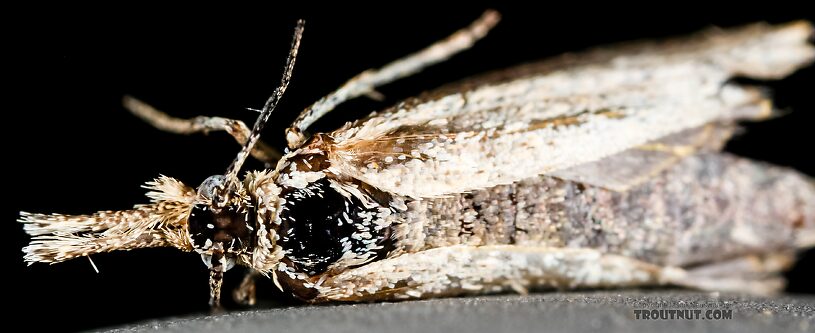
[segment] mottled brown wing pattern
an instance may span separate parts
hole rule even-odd
[[[448,94],[428,93],[426,99],[411,100],[330,133],[336,142],[332,148],[331,163],[340,171],[381,189],[414,197],[432,197],[510,183],[535,174],[548,174],[605,158],[645,144],[657,142],[667,136],[716,122],[765,118],[771,110],[769,102],[760,89],[738,85],[728,81],[737,74],[765,78],[782,76],[811,61],[815,55],[815,49],[804,41],[812,28],[806,22],[781,26],[755,25],[730,33],[708,31],[687,42],[690,47],[672,52],[653,52],[647,46],[630,53],[631,48],[606,50],[605,61],[554,69],[547,73],[499,83],[487,84]]]
[[[551,176],[618,191],[624,191],[641,183],[678,162],[683,158],[701,151],[719,151],[733,134],[735,127],[732,123],[718,122],[682,131],[601,159],[550,173]],[[400,163],[410,159],[425,161],[433,159],[444,158],[416,148],[426,147],[454,140],[455,134],[413,134],[400,130],[384,138],[365,141],[338,153],[354,159],[369,169],[381,168],[393,163]],[[569,119],[555,121],[569,122]]]

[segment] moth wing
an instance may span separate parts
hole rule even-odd
[[[333,140],[329,157],[331,166],[339,174],[347,175],[389,192],[412,197],[437,197],[505,184],[542,174],[551,174],[610,157],[708,124],[766,117],[771,109],[769,100],[761,89],[734,84],[729,78],[739,75],[761,78],[781,78],[815,59],[815,49],[806,42],[813,28],[807,22],[776,26],[756,25],[740,29],[708,31],[690,38],[594,51],[584,54],[572,54],[565,58],[592,60],[565,62],[560,59],[544,62],[540,70],[492,82],[429,93],[417,99],[412,99],[330,133]],[[599,181],[599,174],[591,180],[617,189],[632,183],[630,175],[621,174],[616,181]],[[663,162],[646,163],[648,170],[657,170],[668,156],[657,152],[646,159]],[[643,152],[632,152],[615,157],[620,161]],[[583,170],[576,175],[588,180],[589,171]],[[631,163],[618,161],[612,164],[623,166]]]
[[[720,151],[735,131],[735,126],[731,124],[716,123],[680,132],[652,142],[604,158],[600,160],[553,172],[546,175],[563,179],[600,187],[614,191],[623,192],[645,182],[688,156],[701,152]]]
[[[587,248],[559,248],[536,246],[502,245],[475,246],[455,245],[406,254],[374,262],[321,280],[320,294],[314,301],[373,301],[415,299],[473,294],[482,294],[510,291],[526,293],[530,290],[558,288],[597,288],[672,285],[711,291],[725,291],[769,295],[776,293],[784,287],[783,279],[778,276],[782,264],[791,260],[789,254],[751,255],[686,269],[678,267],[656,265],[631,257],[622,256]]]

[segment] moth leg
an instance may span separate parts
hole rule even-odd
[[[233,298],[235,302],[241,305],[246,306],[251,306],[255,305],[256,301],[256,279],[260,274],[254,270],[249,270],[244,277],[241,283],[233,292]]]
[[[177,134],[187,135],[197,133],[207,133],[215,131],[224,131],[231,135],[241,145],[246,144],[251,132],[243,121],[225,118],[200,116],[189,119],[176,118],[156,109],[148,104],[131,96],[125,96],[123,99],[123,104],[125,108],[138,117],[149,124],[161,130]],[[274,148],[264,143],[259,141],[254,147],[251,152],[252,156],[259,160],[269,164],[273,164],[281,157],[281,153]]]
[[[670,277],[683,274],[684,270],[677,268],[667,268],[622,256],[602,253],[596,250],[503,245],[487,246],[469,246],[457,245],[401,255],[396,257],[378,261],[325,278],[317,287],[319,295],[315,301],[357,301],[409,299],[503,292],[508,291],[524,292],[528,289],[555,288],[562,289],[645,286],[671,283]]]
[[[218,313],[224,311],[220,302],[222,285],[223,283],[223,272],[217,269],[211,269],[209,282],[210,288],[210,299],[209,304],[211,313]]]
[[[484,37],[490,29],[496,25],[500,18],[498,13],[490,10],[486,12],[469,26],[458,31],[444,39],[422,50],[390,63],[379,69],[373,69],[362,72],[348,81],[337,90],[319,100],[303,111],[286,131],[286,138],[290,148],[294,149],[300,146],[306,139],[303,133],[311,124],[331,111],[338,105],[348,100],[364,95],[377,96],[376,88],[416,73],[430,66],[446,60],[455,54],[469,48],[478,40]]]

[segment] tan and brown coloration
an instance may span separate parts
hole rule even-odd
[[[242,182],[236,176],[248,154],[268,162],[280,155],[258,142],[259,133],[288,84],[302,31],[299,26],[281,85],[264,108],[251,132],[241,121],[201,117],[189,120],[172,118],[130,97],[125,103],[134,113],[157,127],[182,134],[225,129],[245,146],[226,174],[209,177],[196,191],[166,177],[151,184],[153,204],[127,211],[81,216],[23,214],[21,220],[34,240],[25,250],[27,262],[56,262],[100,252],[165,245],[199,253],[211,270],[212,305],[218,306],[222,274],[236,263],[253,269],[233,295],[242,303],[254,303],[254,275],[270,277],[279,288],[309,302],[403,299],[543,288],[613,287],[671,284],[703,289],[771,293],[784,284],[777,274],[791,263],[795,251],[815,245],[815,187],[811,179],[791,170],[742,159],[719,152],[740,119],[762,120],[772,112],[769,100],[760,90],[731,83],[733,76],[780,79],[815,59],[815,49],[805,41],[813,32],[806,22],[775,26],[760,24],[729,30],[709,30],[687,38],[658,43],[644,42],[595,50],[504,71],[438,89],[327,133],[304,136],[309,125],[347,99],[374,93],[376,88],[441,61],[473,44],[498,22],[497,12],[487,12],[480,20],[435,45],[379,69],[365,72],[305,110],[286,133],[291,151],[281,156],[274,169],[250,173]]]

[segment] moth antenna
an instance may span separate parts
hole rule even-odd
[[[295,149],[304,143],[306,139],[304,132],[313,123],[331,111],[338,105],[346,101],[363,95],[367,95],[376,99],[380,94],[374,89],[419,72],[425,68],[444,61],[456,54],[472,47],[476,42],[484,37],[500,20],[500,14],[494,10],[487,10],[477,19],[468,26],[457,31],[451,35],[417,52],[392,62],[378,69],[373,69],[362,72],[348,81],[335,91],[317,101],[302,112],[286,131],[286,139],[290,149]]]
[[[36,262],[55,263],[97,253],[153,247],[174,247],[187,251],[193,250],[186,232],[186,220],[196,195],[194,190],[169,177],[162,177],[154,181],[147,183],[146,187],[153,190],[147,194],[154,202],[146,205],[138,205],[129,210],[115,211],[103,211],[88,215],[36,214],[21,211],[18,222],[23,223],[25,232],[32,236],[30,244],[23,249],[25,261],[30,265]]]
[[[233,162],[229,167],[225,175],[226,179],[224,190],[229,191],[238,181],[238,173],[252,149],[257,142],[265,125],[276,106],[282,97],[289,84],[298,52],[304,28],[305,21],[301,19],[297,22],[290,50],[280,84],[266,101],[253,127],[250,135],[247,141]]]

